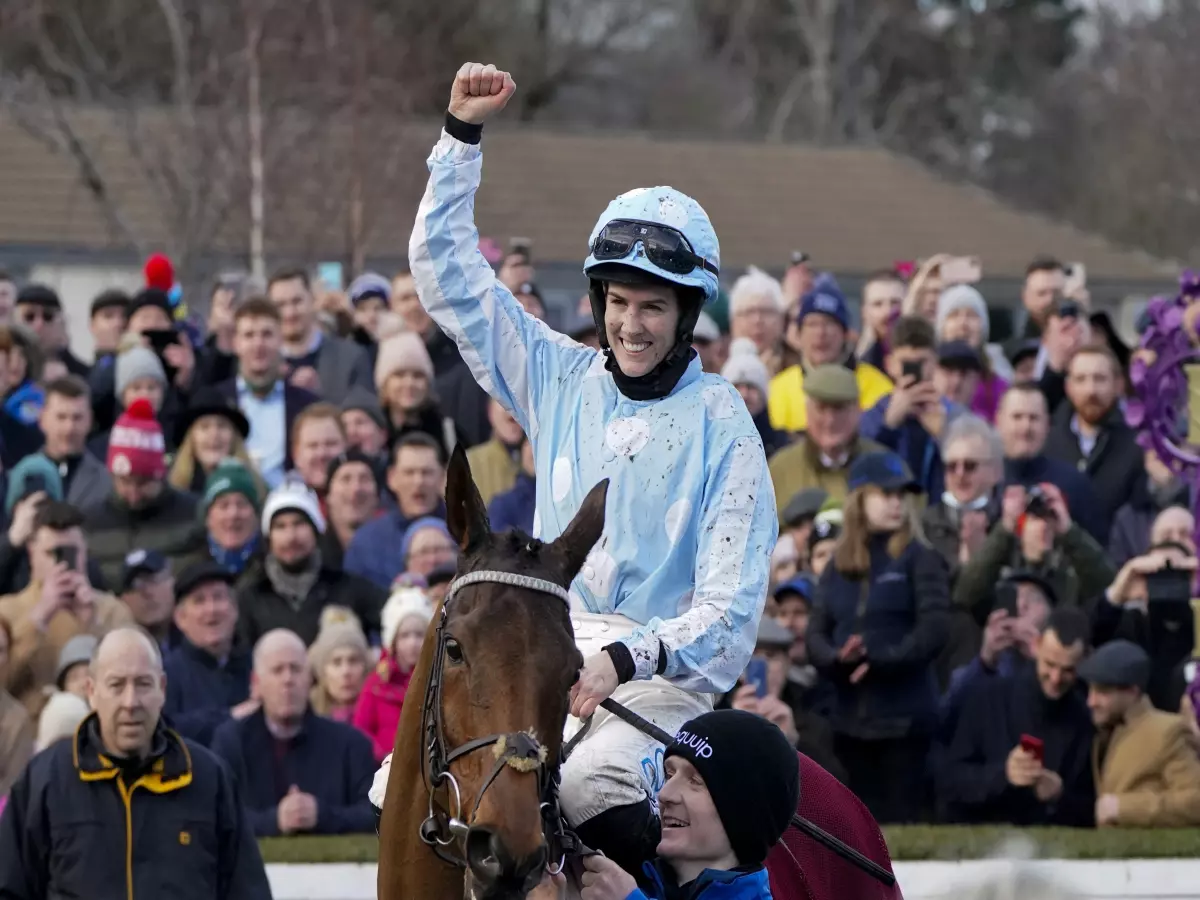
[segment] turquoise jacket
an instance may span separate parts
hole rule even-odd
[[[767,869],[760,867],[750,870],[717,870],[705,869],[696,880],[681,888],[674,883],[673,873],[661,860],[645,864],[644,871],[651,884],[648,889],[635,889],[624,900],[772,900]]]
[[[662,651],[666,665],[659,673],[679,687],[694,692],[723,693],[732,688],[752,653],[763,608],[778,528],[774,497],[761,438],[737,391],[719,375],[705,374],[696,358],[668,397],[638,402],[620,394],[600,352],[576,343],[528,314],[500,282],[481,252],[473,213],[482,170],[481,146],[464,143],[443,132],[429,159],[430,178],[418,213],[408,252],[421,303],[440,328],[454,339],[475,380],[518,420],[533,445],[537,475],[533,536],[549,542],[562,534],[591,488],[609,477],[605,530],[571,587],[573,606],[589,612],[624,615],[640,625],[625,641],[632,654],[638,679],[650,679],[658,669]]]

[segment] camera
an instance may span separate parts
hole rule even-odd
[[[1025,514],[1044,519],[1048,519],[1054,516],[1048,499],[1043,488],[1039,485],[1028,488]]]

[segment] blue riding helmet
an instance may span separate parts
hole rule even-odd
[[[720,263],[719,243],[707,213],[694,199],[671,187],[661,186],[649,188],[638,188],[625,192],[610,202],[598,219],[589,237],[589,253],[582,270],[591,278],[594,269],[616,265],[635,268],[674,284],[703,291],[705,305],[712,302],[718,297],[719,285],[717,273]],[[648,256],[644,242],[635,240],[626,256],[619,258],[597,259],[594,250],[597,238],[606,226],[619,221],[638,222],[670,229],[682,235],[692,252],[709,266],[698,265],[685,275],[657,266]]]

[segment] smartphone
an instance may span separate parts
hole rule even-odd
[[[342,291],[345,287],[344,266],[339,262],[322,262],[317,265],[317,280],[325,284],[330,291]]]
[[[921,361],[915,360],[905,361],[902,365],[902,377],[906,379],[910,378],[917,382],[923,381],[923,365]]]
[[[745,683],[754,685],[757,698],[764,698],[767,693],[767,665],[766,660],[755,657],[750,660],[745,673]]]
[[[1032,756],[1040,763],[1044,762],[1044,740],[1027,734],[1022,734],[1020,738],[1020,746],[1024,751]]]
[[[73,571],[77,569],[78,561],[78,552],[76,546],[65,545],[54,547],[52,552],[56,562],[64,563],[68,569]]]
[[[1191,573],[1170,568],[1165,568],[1159,571],[1146,575],[1147,599],[1148,603],[1161,603],[1188,604],[1191,598]]]
[[[25,476],[24,483],[24,493],[22,499],[38,492],[45,492],[47,489],[47,481],[45,475],[38,473],[32,473]]]
[[[143,336],[147,339],[155,353],[161,355],[167,347],[178,342],[178,333],[173,329],[151,329],[143,332]]]
[[[943,284],[947,286],[959,284],[974,284],[979,282],[982,277],[981,259],[977,256],[966,256],[962,257],[953,257],[942,263],[939,270]]]
[[[790,261],[792,266],[802,265],[808,262],[810,258],[808,254],[800,250],[793,250],[790,257]]]
[[[1087,280],[1086,266],[1081,262],[1074,262],[1068,264],[1065,268],[1065,279],[1063,289],[1063,293],[1069,296],[1079,290],[1086,288]]]
[[[1018,617],[1018,585],[1011,582],[1001,582],[996,586],[993,609],[1003,609],[1012,617]]]
[[[1081,306],[1077,301],[1069,299],[1064,299],[1057,304],[1055,310],[1055,314],[1061,318],[1079,318],[1081,311]]]

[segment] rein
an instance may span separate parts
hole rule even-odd
[[[547,748],[530,732],[501,733],[473,739],[447,752],[443,723],[442,689],[447,646],[450,639],[447,628],[449,606],[463,588],[481,584],[505,585],[550,595],[569,605],[569,596],[566,589],[548,580],[496,570],[481,570],[462,575],[452,582],[444,599],[435,634],[435,651],[422,708],[421,731],[425,741],[425,763],[422,774],[428,795],[428,815],[419,828],[420,837],[441,859],[460,868],[470,869],[465,855],[457,852],[453,845],[465,838],[486,792],[506,767],[522,772],[536,772],[544,831],[554,859],[557,854],[558,863],[546,866],[553,876],[562,872],[567,857],[577,851],[577,839],[565,829],[558,805],[558,769],[561,759],[549,760]],[[460,786],[449,768],[453,762],[484,748],[491,748],[495,762],[468,809],[464,809]],[[443,787],[448,803],[438,805],[434,800]]]

